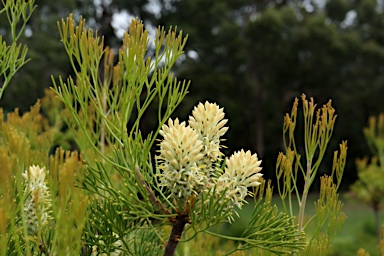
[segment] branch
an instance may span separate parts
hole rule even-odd
[[[176,217],[176,221],[173,225],[170,237],[165,249],[164,256],[173,256],[175,253],[175,251],[185,226],[189,221],[189,215],[187,214],[181,214],[183,215],[179,215]]]
[[[135,171],[140,183],[144,186],[148,194],[149,198],[149,199],[153,204],[157,205],[161,212],[168,215],[172,215],[172,212],[166,208],[154,194],[153,192],[148,186],[142,176],[140,170],[138,166],[136,166],[135,169]]]

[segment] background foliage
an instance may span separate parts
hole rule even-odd
[[[14,77],[13,84],[6,92],[0,104],[7,111],[12,111],[17,105],[23,113],[39,98],[43,96],[44,88],[51,86],[50,75],[71,75],[69,62],[59,40],[56,21],[67,16],[75,9],[74,18],[78,20],[80,12],[87,20],[88,26],[96,28],[108,38],[107,45],[118,46],[120,28],[128,27],[129,19],[114,23],[123,13],[143,20],[148,28],[178,24],[178,28],[190,35],[183,60],[178,62],[174,70],[180,78],[193,79],[190,93],[182,106],[175,114],[183,118],[187,116],[191,108],[200,100],[208,99],[224,106],[231,122],[231,129],[227,135],[227,145],[233,150],[239,149],[240,145],[258,152],[265,166],[265,178],[272,178],[277,152],[282,149],[280,127],[283,114],[289,110],[294,97],[302,93],[313,96],[321,104],[331,97],[338,112],[339,118],[330,144],[331,152],[340,140],[348,140],[350,148],[346,176],[342,185],[344,189],[357,178],[353,159],[363,156],[368,149],[361,131],[369,116],[378,114],[384,107],[384,103],[381,99],[384,89],[383,61],[384,57],[384,33],[381,26],[384,17],[383,1],[367,0],[334,0],[330,1],[276,0],[232,1],[210,0],[153,0],[122,1],[59,0],[55,1],[37,1],[38,7],[27,25],[26,33],[19,41],[29,46],[28,56],[39,66],[29,63]],[[0,20],[0,31],[5,38],[10,37],[6,19]],[[152,130],[153,122],[148,114],[142,128],[143,132]],[[331,163],[326,161],[319,174],[329,171]]]

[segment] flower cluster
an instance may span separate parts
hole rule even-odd
[[[164,125],[161,130],[160,133],[164,138],[160,144],[160,163],[159,168],[163,171],[163,175],[161,177],[161,184],[170,190],[174,198],[178,203],[179,209],[183,209],[189,196],[193,194],[197,194],[196,188],[203,185],[204,178],[204,174],[201,170],[199,163],[203,157],[202,150],[203,146],[202,142],[198,139],[198,135],[195,130],[185,124],[185,122],[179,123],[178,119],[175,120],[169,119],[168,125]]]
[[[224,113],[223,108],[218,108],[220,107],[215,104],[207,102],[204,105],[200,102],[198,106],[196,106],[192,112],[192,116],[189,117],[189,126],[195,130],[198,134],[200,139],[203,143],[204,147],[203,150],[205,155],[210,158],[211,161],[216,161],[222,154],[220,151],[220,138],[228,131],[228,127],[223,126],[227,123],[228,119],[223,119],[225,114]]]
[[[215,173],[215,168],[214,163],[217,163],[220,158],[223,154],[220,150],[222,146],[220,145],[221,137],[226,133],[229,127],[224,127],[228,120],[223,118],[225,115],[223,109],[215,104],[207,102],[204,104],[200,103],[196,106],[192,112],[192,116],[189,117],[189,126],[195,130],[199,134],[199,139],[203,144],[203,151],[204,156],[202,162],[204,166],[203,170],[205,175],[208,179],[208,183],[213,184],[213,180]]]
[[[36,235],[41,227],[47,224],[50,217],[51,200],[50,195],[49,189],[46,184],[45,180],[46,172],[45,167],[40,168],[39,166],[32,165],[27,172],[23,173],[22,175],[26,183],[25,192],[29,195],[24,203],[24,212],[26,220],[27,230],[29,235]]]
[[[235,153],[229,158],[226,159],[226,163],[225,172],[218,178],[217,183],[217,191],[220,193],[226,189],[226,198],[230,200],[231,205],[241,208],[245,198],[248,194],[248,187],[254,187],[260,185],[260,179],[263,175],[259,173],[262,168],[260,166],[261,162],[262,161],[258,159],[257,154],[253,154],[249,151],[245,152],[242,150]]]
[[[224,173],[219,172],[216,166],[222,158],[223,154],[220,150],[222,146],[220,145],[221,137],[226,133],[228,129],[225,125],[228,120],[224,118],[224,110],[215,104],[207,102],[194,107],[187,126],[185,122],[179,123],[178,119],[174,120],[170,119],[167,124],[163,125],[159,133],[163,138],[160,144],[159,157],[160,181],[161,186],[166,187],[170,192],[172,197],[177,203],[178,210],[183,210],[189,197],[192,195],[198,196],[201,191],[212,189],[216,184],[216,190],[220,193],[226,193],[225,196],[229,203],[228,207],[236,206],[241,207],[248,192],[248,188],[259,185],[259,179],[263,175],[259,173],[261,161],[259,161],[256,154],[251,155],[250,151],[244,152],[243,150],[226,159],[226,165]]]

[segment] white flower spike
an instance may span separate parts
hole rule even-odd
[[[189,117],[189,126],[193,128],[199,135],[199,139],[203,142],[204,148],[204,153],[209,157],[212,162],[216,161],[222,154],[220,151],[220,138],[226,133],[229,127],[224,127],[228,120],[227,119],[223,119],[225,115],[223,109],[218,106],[214,103],[205,102],[205,104],[200,103],[196,106],[192,112],[192,116]]]
[[[160,131],[160,135],[162,135],[163,139],[160,144],[159,168],[163,171],[160,178],[161,184],[169,189],[178,203],[179,210],[183,210],[189,196],[193,194],[197,195],[199,192],[199,188],[203,186],[206,179],[205,175],[201,170],[199,164],[204,155],[202,153],[203,144],[198,138],[198,135],[195,130],[185,124],[185,122],[179,123],[178,119],[175,120],[169,119],[168,125],[164,125]]]
[[[240,208],[243,204],[248,193],[248,187],[254,187],[260,185],[259,181],[263,174],[259,173],[262,169],[260,166],[261,162],[258,158],[256,153],[252,155],[250,151],[244,152],[244,149],[235,153],[229,158],[226,159],[226,164],[225,171],[222,176],[218,178],[217,184],[217,188],[219,192],[227,189],[226,195],[232,202],[232,203]]]
[[[26,186],[26,193],[30,193],[28,197],[24,203],[24,211],[26,219],[27,230],[30,235],[37,235],[38,231],[45,225],[47,224],[50,217],[49,212],[51,205],[51,201],[49,189],[46,184],[45,180],[46,172],[45,167],[40,168],[39,166],[31,165],[28,171],[22,174],[23,177],[27,183]]]

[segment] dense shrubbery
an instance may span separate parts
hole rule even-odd
[[[345,219],[337,193],[342,178],[346,157],[346,142],[340,143],[340,151],[335,151],[331,176],[322,176],[319,198],[315,205],[316,213],[309,217],[304,212],[309,190],[314,181],[334,128],[336,117],[330,102],[318,110],[313,99],[308,100],[302,94],[304,133],[295,134],[299,103],[297,98],[291,112],[285,116],[283,128],[285,152],[279,154],[276,165],[277,187],[284,207],[281,212],[271,201],[272,194],[271,183],[262,179],[261,162],[256,153],[241,150],[228,157],[222,152],[222,137],[228,129],[223,108],[214,103],[201,103],[194,108],[188,122],[169,118],[188,93],[189,82],[179,81],[170,70],[182,53],[187,39],[175,30],[158,29],[154,41],[154,56],[147,57],[149,37],[141,22],[133,19],[117,54],[118,62],[114,63],[114,51],[107,47],[95,31],[87,30],[83,18],[76,24],[72,15],[59,23],[59,33],[75,75],[66,79],[53,77],[53,88],[43,99],[21,116],[17,110],[6,115],[0,113],[0,255],[174,255],[178,245],[184,253],[193,239],[211,236],[231,242],[217,250],[223,255],[238,253],[265,255],[289,253],[304,255],[324,255],[329,251],[332,239],[339,230]],[[1,93],[5,90],[15,72],[26,62],[27,47],[16,46],[20,32],[15,28],[23,28],[35,7],[33,1],[6,1],[2,11],[8,14],[13,33],[12,46],[2,43],[1,54],[3,83]],[[252,215],[241,236],[228,236],[215,231],[214,227],[221,223],[236,224],[233,217],[246,201],[247,196],[254,198]],[[156,109],[156,128],[148,134],[141,134],[141,120],[149,109]],[[296,218],[291,202],[297,199],[300,212]],[[296,140],[303,137],[304,151],[301,155]],[[315,223],[315,232],[311,234],[305,232],[309,223]],[[79,152],[63,150],[74,142]],[[303,191],[296,185],[299,178],[304,180]],[[41,107],[47,115],[41,115]]]

